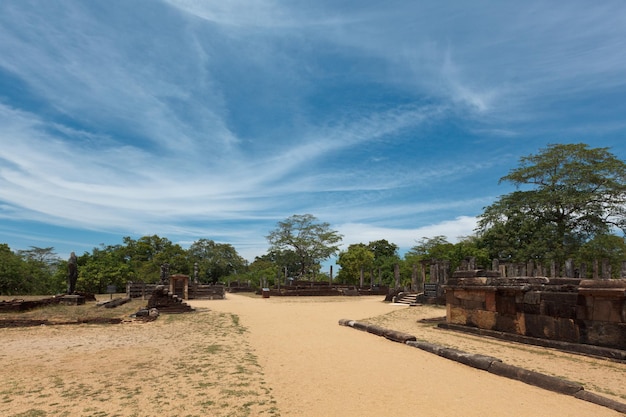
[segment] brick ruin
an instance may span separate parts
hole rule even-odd
[[[455,271],[444,286],[447,323],[510,333],[537,338],[626,350],[626,279],[591,279],[536,276],[502,277],[500,271],[475,269]]]

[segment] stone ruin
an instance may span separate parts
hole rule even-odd
[[[159,312],[176,313],[181,313],[194,311],[194,309],[186,303],[181,298],[169,291],[168,287],[165,285],[157,285],[153,291],[147,305],[147,310],[155,309]]]
[[[447,323],[544,339],[583,344],[626,350],[626,279],[602,279],[558,278],[535,276],[501,277],[498,271],[477,270],[455,271],[444,287],[445,294]]]

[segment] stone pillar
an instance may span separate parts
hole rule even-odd
[[[491,270],[494,271],[500,271],[499,264],[499,260],[497,259],[493,259],[492,261]]]
[[[587,277],[587,264],[583,262],[584,263],[581,263],[579,271],[579,277],[583,279],[586,279]]]
[[[611,269],[611,263],[610,265],[609,259],[603,258],[602,261],[602,279],[610,279],[612,270]]]
[[[441,272],[439,276],[439,284],[441,284],[446,285],[448,281],[449,275],[450,265],[450,261],[446,260],[445,260],[440,263],[441,267]],[[476,269],[475,260],[475,258],[472,258],[472,262],[471,260],[470,265],[472,267],[472,271]]]
[[[573,259],[570,258],[565,261],[565,277],[568,278],[574,278],[574,264]]]
[[[621,270],[620,277],[622,278],[626,278],[626,261],[622,261],[621,266]]]
[[[536,276],[535,275],[535,271],[534,262],[533,260],[529,260],[526,267],[527,271],[527,276],[532,277]]]
[[[438,264],[436,260],[431,260],[430,271],[430,283],[438,283],[439,281],[439,275]]]
[[[364,284],[364,269],[362,265],[360,268],[359,283],[359,287],[362,288],[363,288]]]
[[[557,266],[555,261],[553,260],[551,261],[550,270],[550,276],[551,278],[555,278],[557,275]]]
[[[333,267],[334,266],[330,265],[329,276],[329,286],[332,286],[333,276]]]
[[[422,283],[425,283],[426,281],[426,261],[420,261],[421,269],[421,279]]]
[[[395,285],[395,289],[398,289],[400,286],[400,277],[399,264],[395,263],[397,264],[394,264],[394,273]]]
[[[468,262],[468,266],[469,270],[476,270],[476,258],[474,257],[469,257],[467,258]],[[446,261],[446,262],[450,263],[447,261]]]
[[[597,259],[594,259],[593,266],[593,279],[599,279],[599,264]]]
[[[412,282],[412,291],[418,291],[418,283],[417,270],[417,266],[418,265],[414,264],[412,266],[412,276],[411,274]]]

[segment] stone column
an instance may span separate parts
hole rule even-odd
[[[565,261],[565,277],[568,278],[573,278],[574,276],[574,266],[573,259],[570,258]]]
[[[611,269],[611,265],[609,261],[610,260],[605,258],[603,259],[602,260],[602,279],[610,279],[612,270]]]
[[[359,284],[359,288],[362,288],[364,285],[364,269],[361,265],[360,270],[360,275]]]
[[[400,277],[399,264],[395,263],[397,264],[394,264],[394,273],[395,285],[395,289],[398,289],[400,286]]]

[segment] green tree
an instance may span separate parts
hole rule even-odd
[[[19,250],[18,255],[24,260],[24,266],[22,278],[22,286],[24,293],[33,294],[52,294],[63,290],[53,279],[55,273],[59,265],[60,259],[54,251],[53,247],[40,248],[40,247],[31,246],[29,250]]]
[[[338,244],[342,238],[337,231],[331,230],[329,224],[324,222],[320,223],[312,214],[294,215],[278,223],[276,228],[266,237],[270,245],[270,251],[280,251],[291,250],[295,254],[299,268],[298,273],[299,277],[312,276],[319,271],[321,262],[336,254],[339,249]]]
[[[380,279],[381,283],[388,285],[394,282],[394,272],[395,264],[402,263],[398,255],[398,246],[384,239],[379,240],[368,242],[368,246],[374,255],[374,259],[373,272],[377,275],[376,280]]]
[[[24,289],[22,279],[25,267],[23,259],[12,251],[7,244],[0,244],[0,294],[7,295],[24,294]]]
[[[86,253],[78,258],[79,270],[79,278],[77,284],[78,290],[94,293],[104,293],[109,285],[115,285],[118,292],[124,292],[127,281],[136,281],[136,275],[126,254],[126,248],[121,245],[113,245],[107,246],[101,245],[101,248],[94,248],[90,254]]]
[[[614,227],[626,232],[626,164],[617,158],[605,148],[590,148],[585,144],[552,144],[538,153],[521,158],[520,165],[499,180],[514,184],[519,190],[503,196],[486,208],[479,220],[478,229],[479,236],[484,240],[491,254],[503,259],[524,262],[532,259],[538,261],[554,260],[560,263],[577,252],[583,243],[599,235],[609,234]]]
[[[375,257],[373,251],[366,245],[362,243],[349,245],[348,249],[339,253],[337,264],[341,267],[337,275],[337,279],[342,283],[355,284],[359,283],[361,271],[365,274],[369,272],[374,266]]]
[[[269,259],[265,256],[257,256],[253,262],[248,267],[247,277],[255,286],[259,287],[265,283],[269,286],[275,285],[280,273],[279,266],[274,261]]]
[[[187,251],[189,261],[192,265],[196,262],[198,263],[200,279],[203,282],[215,283],[230,275],[242,274],[246,272],[247,265],[247,261],[239,255],[234,247],[230,244],[218,243],[208,239],[200,239],[192,244]]]
[[[124,237],[125,251],[132,270],[135,274],[137,280],[145,282],[156,282],[160,279],[161,269],[161,265],[165,263],[169,264],[170,273],[178,273],[189,274],[190,268],[186,251],[180,245],[172,243],[169,239],[160,237],[156,235],[144,236],[136,240],[129,237]]]

